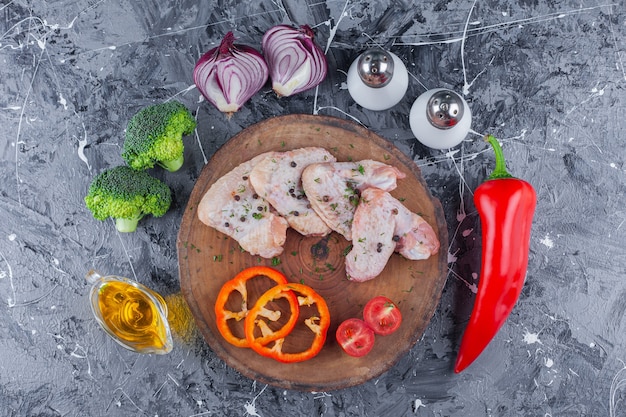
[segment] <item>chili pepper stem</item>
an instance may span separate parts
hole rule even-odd
[[[491,180],[495,179],[510,178],[514,178],[507,170],[506,166],[506,162],[500,145],[497,139],[492,135],[485,135],[485,141],[489,142],[493,149],[495,154],[495,167],[488,179]]]

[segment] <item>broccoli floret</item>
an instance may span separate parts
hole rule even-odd
[[[148,214],[158,217],[163,216],[168,210],[171,204],[171,191],[168,185],[144,171],[136,171],[127,166],[118,166],[98,174],[93,180],[89,187],[88,193],[85,198],[86,206],[92,213],[95,219],[103,221],[110,217],[116,220],[116,229],[121,232],[134,232],[140,219]]]
[[[135,170],[142,170],[154,167],[155,163],[172,172],[177,171],[183,164],[183,155],[184,147],[182,139],[183,135],[189,135],[194,131],[196,124],[194,117],[186,107],[177,101],[171,101],[149,106],[142,109],[132,117],[127,126],[122,155],[123,159]]]

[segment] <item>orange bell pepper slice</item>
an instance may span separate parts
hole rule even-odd
[[[304,361],[312,358],[318,354],[323,348],[330,323],[330,315],[328,307],[324,299],[310,287],[303,284],[289,283],[272,287],[260,297],[247,316],[244,328],[249,347],[256,352],[263,356],[272,358],[282,363],[292,363]],[[298,293],[298,306],[311,306],[315,303],[317,310],[317,314],[305,319],[304,323],[314,334],[314,338],[310,346],[303,351],[294,353],[286,352],[282,349],[285,337],[277,338],[270,342],[263,335],[264,321],[258,316],[263,316],[262,312],[267,304],[281,297],[286,293]],[[262,336],[256,338],[255,333],[256,326],[261,329]],[[295,315],[292,309],[292,316],[297,316],[299,312]]]
[[[263,266],[255,266],[243,270],[230,280],[223,285],[217,297],[215,305],[215,311],[216,323],[218,330],[226,341],[238,347],[250,347],[246,338],[240,338],[234,335],[228,323],[231,320],[241,321],[249,314],[248,303],[248,293],[246,284],[250,280],[260,276],[264,276],[274,281],[278,285],[283,285],[288,282],[286,277],[281,273],[275,269]],[[280,298],[286,298],[289,303],[292,313],[287,322],[279,329],[272,332],[268,325],[265,336],[262,340],[266,343],[283,337],[290,333],[296,323],[298,312],[298,301],[293,293],[285,293]],[[240,293],[242,299],[241,310],[237,311],[233,311],[227,310],[226,305],[231,294],[236,291]],[[266,318],[270,321],[278,321],[282,312],[268,309],[264,309],[257,312],[257,316],[262,316]]]

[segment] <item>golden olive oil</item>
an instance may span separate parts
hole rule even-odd
[[[170,343],[168,335],[168,328],[155,302],[146,292],[124,281],[109,281],[99,286],[97,303],[100,313],[100,318],[107,329],[116,337],[120,339],[137,351],[169,351],[168,347]],[[152,292],[151,296],[166,304],[158,294]]]

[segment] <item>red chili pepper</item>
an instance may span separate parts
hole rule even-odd
[[[525,181],[514,177],[507,172],[502,150],[496,138],[490,135],[485,138],[492,146],[495,152],[496,166],[489,178],[475,190],[474,201],[480,217],[482,229],[482,254],[480,279],[474,306],[466,329],[462,339],[454,370],[457,373],[461,372],[478,357],[496,334],[507,319],[518,299],[524,283],[527,269],[532,221],[536,204],[536,193],[532,185]]]

